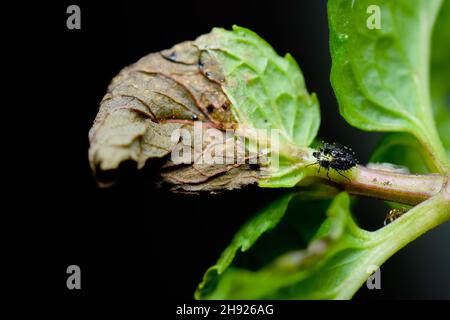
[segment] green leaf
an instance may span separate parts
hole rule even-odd
[[[450,46],[448,45],[450,42],[450,1],[444,1],[435,24],[433,34],[431,58],[431,89],[434,114],[434,119],[442,142],[446,150],[447,155],[450,159]],[[412,135],[404,133],[389,133],[383,137],[371,158],[371,162],[387,162],[396,164],[406,166],[414,173],[425,173],[429,172],[426,164],[427,159],[420,155],[427,154],[422,149],[420,144]],[[429,163],[428,167],[432,167]]]
[[[360,229],[352,219],[349,208],[350,202],[349,196],[345,193],[341,193],[335,198],[327,211],[328,218],[324,221],[318,231],[305,250],[289,251],[277,258],[271,263],[255,271],[234,267],[230,268],[220,277],[215,273],[214,284],[206,294],[199,294],[196,298],[213,299],[350,299],[366,280],[375,267],[378,267],[398,250],[428,230],[449,219],[448,201],[449,191],[441,193],[417,206],[387,226],[375,232],[370,232]]]
[[[407,167],[411,173],[429,173],[425,162],[427,159],[423,159],[421,152],[422,148],[421,144],[412,135],[404,133],[391,133],[384,135],[371,157],[370,162],[381,163],[390,163]]]
[[[221,83],[228,98],[232,104],[232,111],[239,124],[238,128],[245,130],[263,129],[268,130],[273,129],[278,130],[280,142],[280,166],[272,173],[273,179],[262,181],[259,185],[269,187],[292,186],[301,179],[302,175],[292,171],[299,162],[299,157],[295,157],[299,147],[306,147],[310,145],[317,133],[320,122],[319,104],[315,94],[309,95],[305,86],[304,79],[300,69],[294,59],[288,54],[284,57],[278,56],[271,46],[252,31],[234,25],[232,31],[216,28],[211,33],[198,38],[195,42],[202,52],[202,61],[217,60],[224,78]],[[273,146],[272,152],[277,152]]]
[[[398,0],[394,1],[380,0],[329,0],[328,7],[332,64],[331,81],[339,103],[341,114],[350,124],[363,130],[401,132],[412,134],[420,141],[426,151],[425,157],[429,158],[434,170],[445,172],[450,167],[448,158],[440,140],[433,117],[429,85],[429,58],[432,27],[441,3],[441,0]],[[380,8],[380,29],[367,28],[374,8]]]
[[[258,271],[251,271],[242,269],[232,268],[227,271],[217,284],[216,290],[203,298],[220,299],[246,299],[279,298],[276,293],[279,289],[307,278],[312,271],[311,267],[318,263],[328,255],[330,251],[336,251],[332,248],[344,233],[347,224],[349,224],[351,230],[360,231],[354,225],[348,212],[349,198],[347,194],[340,194],[333,202],[327,212],[328,218],[319,229],[307,248],[304,250],[292,250],[282,255],[269,264]],[[300,266],[305,266],[301,272],[297,272]]]
[[[242,251],[243,252],[249,249],[262,234],[274,228],[279,222],[283,216],[291,199],[292,199],[293,194],[287,194],[274,201],[260,212],[254,216],[254,218],[247,222],[234,237],[230,245],[225,250],[216,264],[208,269],[205,274],[203,280],[199,285],[195,295],[198,300],[210,294],[210,292],[214,290],[218,278],[230,265],[238,251]]]
[[[450,0],[445,0],[442,6],[437,19],[433,33],[431,60],[431,93],[434,110],[435,119],[440,137],[446,150],[448,159],[450,156],[450,44]]]

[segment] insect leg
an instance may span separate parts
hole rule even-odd
[[[351,179],[350,179],[344,175],[340,173],[340,171],[336,169],[334,170],[340,175],[344,177],[351,182]]]
[[[332,181],[332,180],[329,175],[329,171],[330,169],[328,166],[327,171],[327,176],[330,181]]]

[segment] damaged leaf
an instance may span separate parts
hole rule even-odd
[[[246,163],[229,165],[225,158],[226,154],[238,152],[236,145],[226,145],[222,142],[222,149],[232,149],[223,151],[223,164],[197,164],[190,166],[186,163],[172,163],[170,153],[179,145],[188,144],[192,145],[193,141],[182,140],[180,134],[175,138],[176,131],[185,130],[193,137],[194,124],[201,122],[206,125],[199,128],[200,132],[213,131],[220,136],[225,136],[223,129],[233,126],[234,121],[229,107],[230,103],[218,83],[207,78],[202,70],[199,49],[190,42],[184,42],[164,51],[145,56],[136,63],[123,69],[112,81],[105,96],[101,102],[100,109],[90,133],[90,142],[89,159],[94,172],[118,169],[120,164],[127,160],[134,160],[140,170],[149,160],[163,159],[163,165],[158,164],[162,179],[156,183],[167,183],[177,190],[183,191],[218,190],[236,188],[257,182],[257,173]],[[213,145],[216,150],[218,142],[203,140],[197,153],[201,156]]]
[[[308,154],[307,147],[316,135],[320,119],[317,98],[307,93],[301,71],[291,56],[279,57],[271,47],[255,34],[246,29],[234,27],[232,32],[217,28],[193,41],[182,42],[169,49],[147,55],[134,64],[123,69],[111,82],[89,135],[90,141],[89,157],[92,168],[101,184],[101,172],[109,172],[119,169],[121,163],[130,160],[136,162],[138,170],[147,165],[159,173],[157,184],[169,184],[173,190],[190,192],[232,189],[259,182],[263,186],[274,186],[270,181],[285,176],[301,163]],[[302,177],[296,172],[284,186],[293,185]],[[277,131],[277,145],[272,141],[271,129]],[[172,155],[179,150],[182,161],[174,160]],[[199,135],[216,137],[213,139],[192,139]],[[262,139],[260,129],[266,130],[268,134]],[[202,124],[197,131],[196,124]],[[274,156],[281,160],[275,162]]]

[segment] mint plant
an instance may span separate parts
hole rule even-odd
[[[90,163],[98,179],[102,180],[102,172],[115,172],[123,161],[132,160],[141,168],[147,165],[158,171],[157,184],[169,185],[172,190],[192,193],[231,190],[255,183],[262,188],[285,188],[285,193],[259,212],[240,229],[215,264],[207,270],[195,293],[196,299],[349,299],[362,286],[372,271],[403,247],[424,233],[450,219],[450,114],[449,110],[450,76],[450,2],[438,0],[329,0],[328,7],[332,64],[331,82],[338,100],[341,115],[349,124],[362,130],[387,132],[367,165],[350,164],[342,167],[346,174],[334,169],[319,170],[330,158],[317,162],[319,147],[316,138],[320,123],[319,103],[315,94],[308,94],[302,72],[291,55],[280,57],[267,42],[250,30],[235,26],[231,31],[217,28],[193,41],[183,42],[170,49],[149,55],[123,70],[110,85],[90,134]],[[401,213],[393,221],[376,231],[369,232],[360,228],[351,213],[351,205],[360,195],[387,201]],[[367,28],[368,7],[379,7],[380,28]],[[209,131],[215,139],[205,139],[197,146],[188,145],[185,138]],[[250,155],[241,162],[226,162],[242,149]],[[191,151],[188,161],[174,161],[173,152]],[[280,230],[286,227],[301,241],[289,241]],[[246,256],[258,262],[258,268],[245,268]],[[196,161],[212,154],[215,160],[225,160],[212,163]],[[277,134],[261,136],[261,130],[275,130]],[[172,135],[180,130],[186,130],[184,134]],[[196,132],[197,124],[205,125]]]

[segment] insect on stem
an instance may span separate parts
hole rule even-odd
[[[313,152],[313,156],[318,160],[316,162],[310,165],[318,164],[318,169],[317,174],[320,174],[320,170],[322,167],[327,169],[326,175],[329,180],[333,181],[329,175],[330,168],[331,169],[335,170],[337,173],[351,182],[351,179],[340,172],[346,171],[351,169],[355,167],[358,162],[353,151],[349,148],[345,146],[339,146],[334,143],[332,144],[324,142],[322,147],[318,150],[320,151]]]

